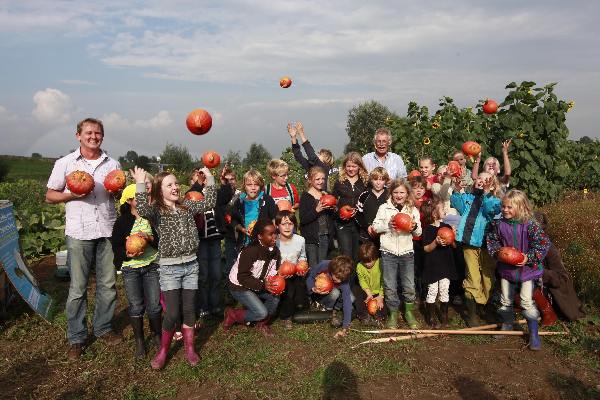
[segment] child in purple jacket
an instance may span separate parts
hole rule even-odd
[[[517,190],[510,190],[502,199],[502,219],[493,221],[487,236],[487,249],[492,257],[497,258],[498,252],[501,247],[514,247],[525,256],[522,262],[514,266],[498,261],[497,267],[501,280],[501,305],[499,312],[503,321],[501,330],[512,330],[514,319],[513,307],[515,290],[520,283],[520,299],[523,315],[527,321],[529,333],[529,349],[534,350],[541,350],[541,342],[538,335],[538,318],[540,314],[532,297],[536,280],[541,278],[543,274],[543,261],[550,246],[550,241],[540,225],[533,217],[530,203],[524,192]]]

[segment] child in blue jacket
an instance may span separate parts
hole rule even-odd
[[[465,291],[465,302],[467,317],[467,325],[471,327],[477,325],[477,308],[483,309],[488,302],[494,281],[494,263],[485,249],[485,233],[489,224],[500,211],[501,200],[495,195],[498,187],[496,178],[486,172],[481,172],[474,184],[472,193],[454,193],[451,197],[451,207],[456,209],[461,216],[457,229],[456,241],[463,243],[463,250],[466,266],[465,277],[463,284]]]

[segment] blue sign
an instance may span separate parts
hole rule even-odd
[[[0,201],[0,265],[3,269],[17,291],[26,302],[39,314],[48,321],[50,318],[50,310],[53,300],[46,294],[42,292],[38,286],[38,282],[29,270],[22,257],[19,245],[19,236],[12,205],[9,201]]]

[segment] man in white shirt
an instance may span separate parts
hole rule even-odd
[[[389,151],[392,141],[391,134],[389,130],[385,128],[379,128],[374,135],[374,141],[375,151],[367,154],[363,156],[363,162],[366,168],[369,173],[377,167],[383,167],[388,173],[391,180],[402,178],[406,178],[407,174],[406,168],[402,159],[399,155]]]
[[[109,240],[116,217],[114,197],[104,188],[103,181],[107,174],[113,170],[120,169],[120,164],[109,156],[100,147],[104,137],[104,130],[101,120],[88,118],[78,123],[76,137],[80,144],[80,148],[56,161],[47,185],[46,202],[51,203],[65,203],[66,224],[65,231],[71,279],[68,297],[66,302],[67,334],[70,346],[67,355],[69,359],[76,360],[80,357],[88,335],[86,318],[87,308],[87,288],[92,262],[95,257],[96,286],[93,320],[93,332],[96,337],[110,344],[121,343],[122,338],[113,332],[111,323],[116,305],[116,279],[112,247]],[[66,185],[66,175],[77,170],[88,172],[94,178],[95,186],[89,194],[80,196],[70,192]]]

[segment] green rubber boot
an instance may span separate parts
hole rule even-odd
[[[398,310],[390,310],[390,312],[386,326],[387,329],[397,329],[398,327]]]
[[[419,325],[413,314],[413,311],[414,303],[405,303],[405,320],[407,324],[408,324],[410,329],[418,329]]]

